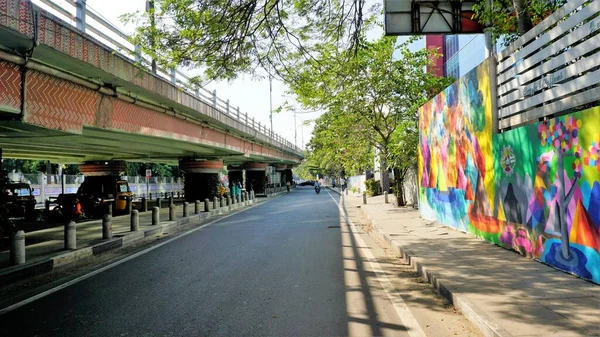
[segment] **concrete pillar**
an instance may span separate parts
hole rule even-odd
[[[219,207],[222,208],[226,206],[225,203],[225,199],[222,195],[220,198],[220,200]]]
[[[204,210],[205,212],[209,212],[210,210],[210,202],[208,198],[206,198],[204,204]]]
[[[367,204],[367,197],[366,192],[363,192],[363,204]]]
[[[184,202],[183,205],[183,217],[188,217],[189,215],[189,204],[188,202]]]
[[[292,165],[287,165],[287,169],[283,172],[285,172],[285,181],[284,181],[282,186],[284,186],[285,187],[287,182],[290,182],[290,187],[293,183],[293,178]]]
[[[148,205],[147,200],[144,196],[141,200],[141,210],[142,212],[146,212],[148,209]]]
[[[216,196],[214,196],[213,199],[213,206],[212,208],[213,210],[217,210],[218,208],[218,200]]]
[[[274,166],[277,174],[278,175],[280,184],[277,187],[276,185],[276,190],[279,191],[279,189],[282,187],[280,186],[285,186],[286,179],[285,174],[285,170],[287,169],[287,165],[285,164],[278,164]]]
[[[199,214],[200,212],[200,202],[201,201],[197,200],[195,202],[194,212],[195,214]]]
[[[152,193],[148,193],[148,197],[149,195],[148,199],[152,199]]]
[[[246,176],[246,190],[253,190],[257,194],[266,194],[266,175],[268,164],[266,163],[249,162],[245,164]]]
[[[108,214],[105,214],[102,221],[102,227],[103,239],[107,240],[112,238],[112,216]]]
[[[184,185],[184,196],[186,201],[191,202],[198,200],[202,200],[220,195],[218,187],[219,187],[219,172],[223,169],[223,164],[222,160],[210,160],[200,161],[184,159],[179,162],[180,169],[185,172]]]
[[[138,231],[139,229],[139,214],[138,210],[134,210],[136,209],[132,210],[130,220],[130,230],[133,231]]]
[[[114,203],[110,202],[108,203],[107,203],[105,207],[106,207],[106,212],[104,213],[112,216],[113,212],[113,204]]]
[[[169,205],[170,205],[174,204],[174,200],[173,196],[169,196]]]
[[[153,226],[157,226],[159,224],[160,220],[160,208],[155,206],[152,210],[152,224]]]
[[[386,191],[383,192],[384,196],[384,201],[387,205],[389,203],[388,196],[388,192]]]
[[[170,204],[169,207],[169,221],[173,221],[176,220],[176,206],[174,204]]]
[[[64,249],[67,250],[75,250],[76,248],[76,223],[73,221],[69,221],[71,222],[66,223],[64,229]]]
[[[25,234],[23,230],[19,230],[11,234],[10,249],[10,259],[12,265],[18,265],[26,263],[25,240]]]
[[[161,198],[159,197],[157,198],[156,199],[156,207],[160,208],[162,207],[161,202]]]
[[[128,197],[126,200],[126,214],[131,214],[132,209],[133,201],[131,197]]]
[[[228,194],[226,198],[226,205],[228,206],[232,205],[232,200],[231,195]]]
[[[244,186],[243,171],[243,166],[235,165],[229,165],[227,168],[228,172],[229,186],[230,193],[231,192],[233,184],[239,182],[240,186]]]

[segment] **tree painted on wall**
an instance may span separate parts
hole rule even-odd
[[[571,199],[575,191],[577,181],[581,176],[582,172],[581,159],[581,148],[579,144],[578,135],[582,122],[573,116],[562,119],[557,118],[538,124],[538,135],[541,141],[541,146],[552,146],[556,158],[558,185],[558,199],[555,206],[556,208],[555,216],[558,216],[558,222],[561,233],[561,250],[563,258],[569,259],[571,254],[570,252],[568,226],[567,221],[566,210]],[[565,178],[564,159],[567,155],[576,157],[572,165],[573,177],[571,181],[569,192],[565,191]]]

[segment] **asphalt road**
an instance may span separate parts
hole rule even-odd
[[[319,196],[308,186],[229,217],[87,279],[0,316],[0,333],[8,336],[315,336],[376,335],[409,336],[410,331],[396,313],[392,303],[373,280],[374,273],[360,255],[359,243],[344,233],[337,205],[324,189]]]

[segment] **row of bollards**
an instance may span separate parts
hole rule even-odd
[[[25,233],[22,229],[11,234],[10,247],[10,259],[12,266],[26,263],[25,242]],[[236,195],[218,198],[213,197],[213,209],[217,209],[255,199],[254,191],[251,191]],[[64,225],[64,250],[73,250],[77,249],[76,232],[77,225],[75,221],[70,221]],[[112,227],[112,205],[109,204],[102,219],[102,239],[107,240],[113,238]],[[130,229],[132,232],[139,231],[140,227],[139,218],[139,211],[136,209],[130,209]],[[160,222],[160,208],[156,206],[152,208],[152,226],[157,226]],[[172,221],[176,219],[176,208],[172,196],[169,199],[169,219]],[[183,217],[189,217],[189,202],[183,202]],[[200,214],[201,201],[195,200],[194,214]],[[142,201],[141,212],[148,211],[147,200],[142,197]],[[210,201],[208,198],[204,200],[204,212],[210,211]],[[160,198],[157,198],[157,205],[160,205]]]

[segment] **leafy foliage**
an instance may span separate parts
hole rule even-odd
[[[168,177],[179,176],[173,173],[177,171],[177,167],[173,167],[166,164],[148,163],[131,162],[127,162],[126,176],[145,176],[146,169],[152,169],[152,176],[157,177]]]
[[[409,171],[416,168],[418,153],[419,132],[416,121],[406,120],[398,126],[392,135],[392,139],[388,153],[388,164],[393,168],[395,180],[394,192],[399,206],[405,206],[405,199],[403,185]]]
[[[426,72],[424,68],[431,65],[431,59],[435,56],[435,52],[425,49],[414,52],[409,50],[408,46],[412,40],[397,46],[394,38],[384,36],[372,42],[362,39],[357,53],[352,55],[333,46],[325,46],[316,59],[307,61],[297,67],[297,81],[290,85],[291,90],[305,107],[324,110],[328,112],[318,119],[309,148],[311,152],[309,159],[320,167],[339,165],[348,171],[357,171],[369,166],[373,155],[372,149],[376,148],[381,157],[382,169],[388,169],[387,159],[394,140],[392,136],[400,126],[405,125],[402,130],[416,129],[418,117],[417,110],[428,98],[428,93],[436,93],[453,81],[448,78],[440,78]],[[401,58],[397,60],[391,59],[395,49],[400,50]],[[382,175],[383,188],[388,189],[387,175]]]
[[[357,48],[360,34],[366,19],[375,13],[380,4],[368,9],[365,5],[366,0],[285,0],[154,0],[150,9],[146,13],[136,12],[121,17],[124,22],[134,22],[137,28],[132,42],[142,47],[142,51],[156,58],[159,65],[170,68],[180,65],[205,69],[205,76],[210,79],[234,79],[241,73],[257,74],[257,68],[262,68],[283,79],[298,60],[312,58],[312,53],[326,43],[334,44],[351,50]]]
[[[378,180],[373,179],[369,179],[365,181],[366,190],[366,194],[369,196],[374,196],[381,195],[381,190],[380,181]]]
[[[486,1],[481,1],[473,6],[475,13],[475,18],[484,25],[488,22],[491,22],[492,36],[495,41],[502,36],[504,45],[508,45],[526,32],[542,20],[567,2],[567,0],[494,0],[489,3]]]

